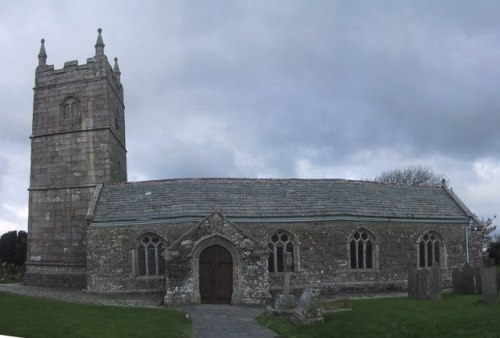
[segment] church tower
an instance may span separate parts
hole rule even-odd
[[[39,62],[35,75],[34,101],[31,143],[31,167],[29,195],[28,245],[26,284],[49,286],[85,287],[87,254],[86,233],[87,229],[86,214],[96,192],[98,183],[125,182],[127,177],[123,88],[120,79],[120,71],[115,57],[113,68],[104,53],[104,43],[99,28],[94,57],[88,59],[86,64],[78,65],[78,61],[65,62],[63,70],[46,64],[47,56],[43,38],[38,56]]]

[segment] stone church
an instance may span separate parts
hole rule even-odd
[[[124,90],[116,57],[112,67],[104,52],[104,43],[99,29],[94,55],[84,64],[69,60],[61,70],[46,63],[47,57],[43,39],[38,58],[39,62],[35,74],[34,101],[31,141],[31,171],[29,192],[28,253],[26,283],[34,285],[76,287],[99,293],[163,292],[166,305],[206,303],[265,304],[282,284],[285,257],[291,257],[291,290],[297,292],[312,286],[320,288],[323,293],[406,289],[408,271],[441,264],[444,285],[450,285],[451,271],[468,260],[480,262],[482,225],[445,183],[439,187],[405,186],[339,179],[271,179],[193,178],[137,182],[127,182]]]

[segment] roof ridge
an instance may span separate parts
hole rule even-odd
[[[369,180],[355,179],[333,178],[263,178],[241,177],[184,177],[182,178],[152,179],[139,181],[117,182],[104,183],[105,186],[114,185],[128,185],[148,183],[156,183],[181,181],[235,181],[274,182],[298,181],[301,182],[317,182],[326,181],[331,182],[360,183],[378,185],[390,185],[399,186],[395,184],[383,183]],[[415,187],[423,187],[421,186],[412,186]],[[435,188],[430,186],[428,187]]]

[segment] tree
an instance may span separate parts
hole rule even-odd
[[[17,239],[17,231],[10,231],[8,232],[3,234],[0,238],[0,259],[2,262],[6,262],[13,263],[14,261],[14,256]]]
[[[430,168],[417,165],[419,166],[412,166],[402,169],[396,169],[388,171],[383,172],[377,177],[375,179],[376,182],[397,184],[398,185],[405,185],[428,186],[437,186],[441,185],[444,178],[443,175],[435,174]]]
[[[13,263],[18,266],[19,266],[23,265],[26,261],[27,253],[27,233],[24,231],[19,231],[17,234],[17,239],[14,254],[14,259]]]
[[[489,257],[495,261],[495,265],[500,265],[500,236],[496,235],[490,242],[488,248],[488,253]]]
[[[10,231],[0,236],[0,261],[14,264],[15,265],[20,266],[25,263],[26,259],[27,249],[27,233],[24,231]]]
[[[488,249],[487,249],[489,257],[495,261],[495,265],[500,265],[500,233],[496,233],[493,237],[491,234],[497,228],[493,224],[493,220],[496,219],[496,215],[492,218],[489,218],[483,222],[485,224],[485,228],[484,232],[485,236],[488,240]]]

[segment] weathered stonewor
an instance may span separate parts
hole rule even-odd
[[[482,266],[480,272],[481,272],[482,288],[482,298],[483,302],[488,304],[495,303],[497,300],[498,291],[497,288],[497,281],[496,266]]]
[[[458,268],[457,268],[453,270],[452,275],[452,289],[454,294],[463,294],[463,275],[462,271]]]
[[[292,317],[292,321],[297,324],[304,325],[309,325],[317,323],[323,323],[324,319],[321,313],[319,299],[320,290],[315,288],[313,289],[306,289],[301,296],[299,300],[297,308],[294,313]]]
[[[474,270],[470,263],[466,263],[463,267],[463,294],[475,294]]]

